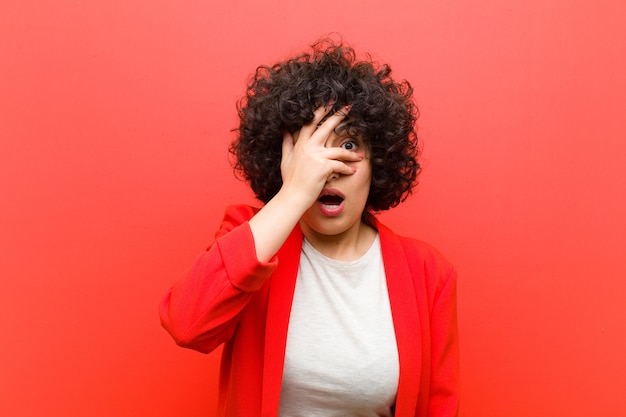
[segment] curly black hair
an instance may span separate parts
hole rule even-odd
[[[240,122],[235,139],[229,149],[234,158],[234,168],[250,185],[257,198],[266,204],[283,186],[280,169],[283,133],[287,131],[293,133],[314,119],[314,109],[333,102],[333,112],[348,104],[352,106],[349,115],[349,133],[360,135],[369,149],[372,168],[372,179],[365,211],[383,211],[395,206],[406,199],[415,185],[420,169],[417,159],[419,152],[415,127],[418,111],[412,97],[413,89],[407,80],[397,83],[391,77],[391,68],[387,65],[380,66],[371,60],[358,60],[354,49],[340,42],[324,39],[312,45],[312,51],[270,66],[259,66],[249,81],[246,94],[237,105]]]

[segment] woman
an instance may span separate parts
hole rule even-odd
[[[313,44],[312,51],[277,64],[258,68],[239,107],[240,127],[231,148],[237,169],[249,183],[263,207],[236,206],[228,208],[214,242],[163,299],[160,312],[162,323],[179,345],[207,353],[224,344],[220,375],[219,416],[399,416],[440,417],[458,415],[458,344],[456,316],[456,274],[454,268],[433,248],[417,240],[397,236],[372,214],[396,206],[410,194],[420,169],[417,159],[416,111],[409,82],[395,83],[389,67],[357,59],[352,48],[326,40]]]

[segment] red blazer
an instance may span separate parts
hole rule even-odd
[[[207,353],[224,343],[220,373],[219,416],[238,417],[276,417],[278,412],[288,325],[303,237],[300,227],[296,227],[274,258],[268,263],[258,262],[248,221],[258,210],[247,206],[236,206],[228,209],[213,244],[166,294],[160,305],[161,322],[179,345]],[[459,361],[456,310],[456,271],[435,249],[422,242],[398,236],[374,219],[372,223],[379,233],[400,362],[400,374],[395,410],[395,417],[446,417],[457,416],[459,393]]]

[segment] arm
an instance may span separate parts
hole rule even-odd
[[[179,345],[205,352],[209,352],[231,337],[237,324],[240,313],[245,307],[255,291],[259,290],[277,265],[276,254],[304,213],[315,201],[331,173],[350,175],[355,172],[344,161],[359,161],[363,156],[338,147],[325,147],[327,139],[347,114],[347,108],[332,114],[323,124],[317,126],[331,109],[327,106],[316,109],[314,120],[295,134],[297,138],[288,133],[284,134],[281,167],[283,185],[277,195],[256,213],[251,210],[233,209],[228,211],[214,243],[170,290],[163,299],[160,310],[161,322]]]
[[[231,207],[227,211],[215,241],[208,249],[167,293],[161,302],[160,309],[161,323],[179,345],[208,353],[231,337],[238,320],[239,314],[251,297],[254,292],[258,290],[277,265],[277,260],[273,259],[267,263],[259,262],[256,257],[253,238],[247,221],[254,213],[252,209],[247,207]]]

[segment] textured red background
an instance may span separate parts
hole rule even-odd
[[[210,416],[215,399],[217,354],[207,356],[177,348],[158,324],[157,303],[164,292],[209,242],[227,204],[252,201],[244,185],[233,178],[225,151],[236,123],[234,102],[243,94],[246,77],[259,65],[299,51],[325,32],[338,31],[357,48],[393,65],[397,77],[412,81],[421,113],[424,171],[415,197],[382,218],[397,231],[419,237],[439,247],[457,266],[460,273],[459,303],[462,344],[462,417],[626,416],[623,392],[626,379],[626,122],[625,2],[619,1],[438,0],[377,2],[361,0],[303,2],[238,0],[221,2],[116,0],[96,2],[26,0],[0,3],[0,337],[0,416]]]

